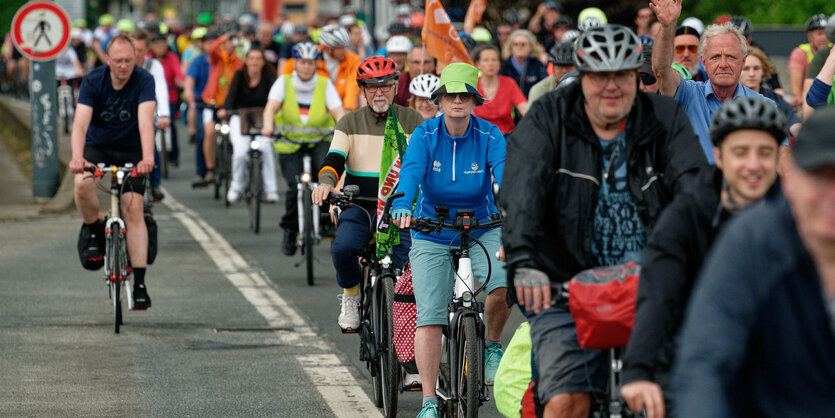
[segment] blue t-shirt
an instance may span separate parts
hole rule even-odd
[[[710,165],[715,164],[713,153],[713,144],[709,134],[713,114],[722,106],[723,102],[716,97],[710,81],[702,82],[682,79],[674,98],[681,103],[690,120],[695,132],[698,136],[704,152]],[[742,96],[749,97],[759,97],[767,101],[771,100],[748,88],[739,82],[733,96],[734,98]]]
[[[644,227],[635,201],[628,188],[625,134],[621,132],[618,137],[612,140],[605,140],[598,138],[602,148],[603,172],[594,219],[593,229],[594,233],[591,250],[597,265],[604,266],[623,264],[629,261],[640,263],[646,242]],[[616,154],[612,160],[613,150]]]
[[[153,76],[139,66],[134,65],[133,73],[124,87],[118,91],[113,88],[109,67],[105,65],[92,70],[83,80],[79,92],[78,103],[93,107],[92,116],[86,138],[86,144],[95,145],[104,145],[111,149],[123,151],[134,151],[141,150],[141,144],[138,123],[138,107],[141,102],[155,101],[155,88]]]
[[[195,58],[189,66],[186,76],[195,79],[194,93],[197,100],[200,101],[205,87],[208,81],[210,72],[210,64],[206,54],[202,53]]]

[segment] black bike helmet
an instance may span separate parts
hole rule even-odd
[[[561,42],[554,45],[549,51],[549,61],[556,65],[574,65],[574,61],[573,57],[574,53],[574,44],[571,42]]]
[[[582,34],[576,43],[574,57],[576,65],[578,71],[585,72],[619,71],[640,68],[642,64],[642,58],[641,54],[642,46],[637,36],[627,27],[616,24],[609,24],[592,28]]]
[[[824,14],[816,14],[808,19],[806,22],[806,32],[818,29],[822,29],[826,27],[828,21],[828,17]]]
[[[743,16],[734,16],[730,19],[730,23],[731,23],[742,31],[744,37],[750,36],[753,30],[753,26],[750,20]]]
[[[719,146],[725,137],[731,132],[742,129],[751,129],[764,130],[771,134],[779,144],[786,138],[786,118],[773,102],[756,97],[746,97],[742,96],[726,101],[713,117],[710,129],[710,136],[714,146]]]

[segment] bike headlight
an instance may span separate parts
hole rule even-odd
[[[464,292],[462,296],[462,301],[466,303],[472,302],[474,299],[473,295],[471,292],[467,291],[468,292]]]
[[[253,150],[258,150],[260,146],[260,143],[257,141],[251,141],[250,144],[250,148]]]
[[[301,176],[301,181],[305,183],[309,183],[311,180],[311,175],[308,173],[303,173]]]
[[[230,128],[228,124],[222,124],[220,128],[220,132],[225,135],[228,135],[230,131]]]

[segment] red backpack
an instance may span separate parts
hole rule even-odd
[[[626,346],[635,320],[635,309],[640,272],[640,265],[634,262],[627,262],[626,264],[588,269],[577,274],[568,282],[569,309],[575,321],[577,336],[580,346],[587,349],[606,349]]]

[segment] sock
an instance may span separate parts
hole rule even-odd
[[[426,402],[430,402],[436,405],[438,404],[438,400],[437,396],[429,396],[427,397],[423,397],[423,399],[422,403],[425,404]]]
[[[343,289],[343,291],[344,295],[353,296],[358,296],[359,294],[359,285],[355,285],[354,287],[348,288]]]
[[[134,287],[136,288],[140,286],[144,286],[144,280],[146,269],[147,268],[135,268],[133,269],[134,279]]]
[[[497,340],[495,340],[485,339],[485,347],[487,348],[498,344],[500,347],[501,342]]]

